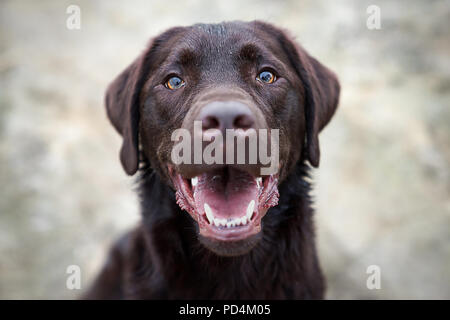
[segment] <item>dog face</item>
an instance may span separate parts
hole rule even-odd
[[[318,135],[320,131],[330,120],[338,104],[339,84],[335,75],[293,42],[284,32],[269,24],[256,21],[251,23],[238,22],[173,28],[153,39],[148,48],[123,72],[109,86],[106,96],[107,113],[112,123],[123,138],[120,158],[126,172],[132,176],[138,169],[140,152],[148,159],[152,168],[175,190],[178,204],[191,215],[198,229],[200,242],[219,255],[243,255],[256,244],[261,235],[261,222],[270,207],[275,206],[278,200],[278,186],[293,169],[297,162],[307,159],[314,167],[318,166],[320,157]],[[279,159],[275,172],[267,175],[261,175],[262,162],[237,164],[173,163],[172,152],[175,145],[172,133],[181,128],[195,135],[195,122],[200,123],[199,131],[202,138],[209,137],[206,141],[216,141],[218,135],[232,129],[238,135],[261,130],[279,129],[276,143]],[[222,142],[223,159],[231,152],[230,147]],[[200,145],[200,152],[207,151],[204,139]],[[189,152],[195,157],[195,145]]]

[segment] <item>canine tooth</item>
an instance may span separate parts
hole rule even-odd
[[[263,178],[260,177],[256,178],[256,182],[258,187],[260,187],[262,183],[262,179]]]
[[[191,179],[191,184],[192,186],[196,186],[198,182],[198,177],[195,177]]]
[[[254,200],[251,200],[247,208],[246,213],[246,219],[247,217],[248,221],[250,221],[253,215],[253,213],[255,202]]]
[[[214,220],[214,216],[212,212],[212,210],[209,205],[205,202],[204,205],[204,209],[208,220],[210,224],[212,224]]]

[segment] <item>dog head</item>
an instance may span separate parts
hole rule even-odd
[[[198,228],[201,242],[219,255],[237,255],[245,253],[255,245],[260,237],[261,221],[269,208],[276,205],[278,200],[278,184],[290,174],[298,161],[308,160],[312,166],[318,167],[320,155],[318,134],[331,119],[337,107],[340,88],[336,76],[292,40],[287,33],[267,23],[257,21],[248,23],[234,22],[172,28],[152,40],[146,50],[111,83],[106,94],[107,113],[113,125],[123,137],[120,159],[126,172],[131,176],[138,171],[140,153],[149,160],[151,167],[175,190],[178,204],[191,215]],[[277,152],[277,163],[273,170],[265,175],[263,169],[265,165],[258,156],[255,162],[248,161],[257,149],[257,154],[268,145],[273,160],[273,151]],[[194,140],[184,144],[182,156],[192,161],[176,162],[173,158],[175,148],[174,133],[181,128]],[[239,149],[225,141],[228,131],[236,134],[230,141],[241,138],[245,141],[243,162],[236,161]],[[200,155],[208,154],[223,162],[194,161]],[[250,149],[250,135],[256,133],[256,149]],[[257,135],[265,129],[266,135]],[[208,142],[215,142],[213,149]],[[225,160],[231,153],[230,162]]]

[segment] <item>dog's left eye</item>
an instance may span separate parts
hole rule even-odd
[[[269,84],[273,83],[276,79],[275,75],[272,72],[268,71],[263,71],[258,75],[257,80],[258,80],[265,83]]]
[[[169,80],[166,81],[165,86],[169,89],[173,90],[178,89],[184,86],[185,84],[185,82],[180,78],[176,76],[172,76]]]

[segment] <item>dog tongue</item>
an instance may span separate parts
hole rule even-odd
[[[204,204],[207,203],[212,210],[215,217],[220,219],[239,218],[245,215],[250,202],[254,200],[256,209],[258,205],[259,190],[255,178],[248,173],[228,167],[224,169],[221,169],[206,173],[200,175],[191,180],[193,191],[193,196],[197,212],[204,212]]]

